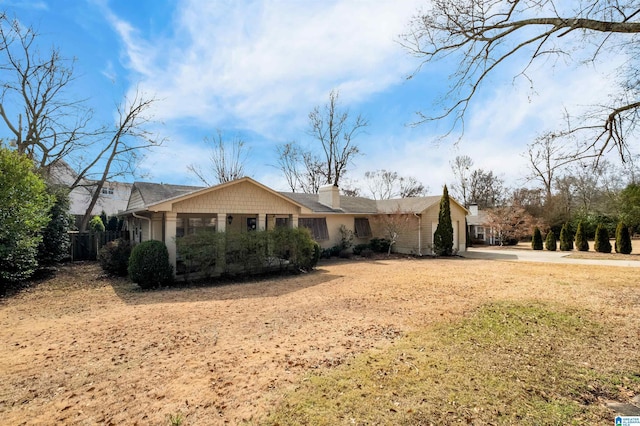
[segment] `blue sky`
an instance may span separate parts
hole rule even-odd
[[[406,78],[420,64],[398,44],[399,34],[407,31],[409,20],[426,0],[325,1],[297,0],[233,1],[197,0],[26,0],[0,0],[0,8],[39,30],[43,49],[55,44],[66,57],[77,57],[75,90],[79,97],[87,97],[100,117],[110,118],[123,95],[139,87],[144,93],[159,99],[153,112],[158,125],[156,130],[168,139],[164,146],[149,153],[138,171],[149,181],[182,184],[198,184],[198,180],[186,168],[191,163],[206,168],[210,149],[202,140],[220,130],[229,137],[240,135],[251,148],[245,169],[249,176],[278,190],[289,189],[276,166],[275,145],[295,140],[303,146],[315,142],[308,135],[308,114],[314,106],[326,104],[330,90],[338,88],[342,105],[353,114],[362,113],[371,124],[356,140],[364,155],[356,158],[347,177],[352,185],[367,189],[362,177],[366,171],[385,169],[418,179],[437,195],[443,184],[453,182],[450,162],[458,155],[470,155],[476,168],[488,169],[503,177],[508,185],[522,185],[526,170],[525,147],[538,135],[560,124],[563,110],[592,104],[608,90],[604,76],[616,66],[615,55],[608,63],[575,69],[558,64],[550,71],[547,63],[531,70],[536,79],[533,91],[524,79],[512,80],[518,64],[505,65],[481,90],[468,111],[465,135],[457,145],[450,141],[433,142],[447,127],[446,123],[410,126],[417,118],[416,110],[428,114],[449,85],[449,75],[455,68],[455,60],[426,67],[413,79]]]

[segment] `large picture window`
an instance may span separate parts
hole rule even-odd
[[[368,218],[355,218],[354,227],[355,231],[355,235],[359,238],[368,238],[372,236],[372,232]]]
[[[313,237],[316,241],[327,240],[329,239],[328,226],[327,228],[326,218],[299,218],[298,223],[300,227],[308,228],[311,232]]]
[[[187,216],[181,216],[176,219],[176,237],[181,237],[185,235],[193,234],[205,230],[216,230],[216,217],[210,216],[196,216],[191,215]]]

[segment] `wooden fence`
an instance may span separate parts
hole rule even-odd
[[[125,238],[128,236],[128,232],[114,231],[108,231],[95,233],[93,232],[82,232],[72,231],[70,233],[71,245],[71,251],[70,255],[72,261],[89,260],[96,260],[99,249],[107,243],[122,237]]]

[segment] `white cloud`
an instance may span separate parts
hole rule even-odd
[[[191,1],[178,3],[174,24],[174,38],[170,40],[144,40],[136,29],[111,14],[110,21],[125,45],[130,68],[141,77],[143,90],[164,100],[158,111],[158,118],[168,120],[184,117],[196,118],[215,127],[230,119],[256,131],[275,134],[283,124],[273,120],[302,112],[303,118],[312,106],[325,102],[331,88],[342,88],[342,98],[346,103],[362,100],[399,82],[412,67],[410,58],[399,47],[395,41],[416,9],[418,1],[394,2],[389,0],[372,2],[349,1],[321,2],[276,1],[254,2]]]

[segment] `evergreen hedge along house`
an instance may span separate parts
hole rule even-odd
[[[134,182],[126,211],[119,214],[124,220],[131,240],[136,243],[152,239],[162,241],[166,244],[175,271],[178,257],[175,239],[205,229],[218,231],[249,232],[256,229],[267,230],[280,226],[291,227],[306,227],[323,249],[340,244],[345,230],[353,232],[353,245],[369,242],[373,238],[388,238],[389,232],[397,232],[396,242],[393,246],[394,252],[418,255],[432,254],[432,242],[438,219],[440,196],[434,196],[385,200],[374,200],[362,197],[351,197],[340,195],[339,188],[331,185],[320,188],[319,194],[278,192],[248,177],[206,188],[198,187],[139,182]],[[451,212],[454,235],[454,251],[463,252],[466,246],[465,219],[467,210],[451,198]]]

